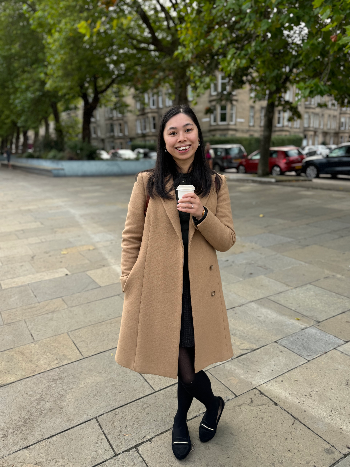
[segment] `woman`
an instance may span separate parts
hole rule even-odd
[[[122,237],[121,282],[125,296],[121,327],[115,360],[121,365],[141,373],[155,374],[178,379],[178,410],[174,419],[172,435],[172,448],[175,456],[179,459],[185,458],[192,448],[186,421],[188,412],[194,396],[205,405],[206,411],[199,428],[200,440],[205,442],[213,438],[224,406],[223,398],[213,395],[210,381],[203,369],[213,363],[228,360],[233,356],[226,309],[222,289],[216,251],[227,251],[235,242],[235,237],[228,189],[224,178],[209,169],[205,158],[202,133],[194,112],[187,106],[177,106],[170,109],[163,117],[159,132],[157,161],[154,169],[139,173],[131,195],[125,227]],[[195,193],[186,194],[179,201],[175,195],[175,188],[181,183],[195,185]]]
[[[210,147],[210,143],[208,141],[205,146],[205,156],[208,162],[210,169],[213,169],[213,156],[212,151]]]

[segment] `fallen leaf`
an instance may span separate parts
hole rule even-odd
[[[259,217],[264,217],[263,213],[262,215],[261,213]]]

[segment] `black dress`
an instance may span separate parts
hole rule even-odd
[[[191,301],[189,271],[188,270],[188,238],[190,214],[185,212],[178,211],[179,213],[184,249],[183,280],[182,307],[180,341],[180,347],[192,347],[195,345],[194,336],[194,332]],[[180,184],[191,185],[191,173],[181,174],[181,177],[175,185],[176,189]],[[204,216],[199,220],[192,218],[196,225],[197,225],[205,219],[207,212],[206,211]],[[176,198],[178,202],[178,193],[176,190]]]

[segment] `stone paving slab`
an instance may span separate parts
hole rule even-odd
[[[33,267],[31,263],[27,262],[23,263],[15,264],[12,264],[0,266],[0,281],[19,277],[28,275],[34,273],[35,273],[35,269]],[[1,238],[0,241],[2,241]]]
[[[23,306],[30,305],[37,302],[36,296],[35,296],[30,288],[26,284],[26,286],[17,287],[14,289],[0,290],[0,312],[17,308]]]
[[[312,285],[306,285],[272,296],[271,300],[290,308],[318,321],[322,321],[345,311],[350,310],[350,299],[341,296]]]
[[[302,329],[303,328],[315,324],[315,321],[297,312],[275,302],[268,298],[265,298],[255,301],[255,304],[262,307],[272,311],[273,313],[277,313],[277,315],[285,317],[292,322],[297,320]]]
[[[114,319],[96,323],[96,324],[79,329],[75,331],[71,331],[69,334],[71,338],[81,353],[85,357],[89,356],[117,347],[121,321],[121,317],[119,317]]]
[[[32,318],[27,319],[27,324],[35,340],[43,339],[55,335],[71,331],[97,323],[121,316],[123,305],[123,298],[119,296],[115,296],[75,307],[68,308]]]
[[[120,283],[120,279],[121,271],[120,266],[114,265],[116,266],[112,266],[89,271],[87,274],[97,283],[101,286],[106,286],[111,284]]]
[[[286,236],[277,235],[269,233],[265,233],[263,234],[246,237],[243,240],[250,243],[254,243],[263,247],[269,247],[277,244],[286,243],[292,241],[293,239]]]
[[[108,351],[99,355],[87,358],[35,376],[4,387],[0,388],[0,436],[2,440],[0,447],[0,458],[32,444],[68,429],[153,392],[147,382],[138,374],[116,365],[113,352]]]
[[[261,391],[341,452],[345,454],[350,453],[350,415],[349,394],[349,376],[350,356],[334,350],[301,366],[278,378],[259,387]]]
[[[319,280],[313,283],[313,285],[350,298],[350,293],[349,278],[341,277],[330,277]],[[350,250],[350,245],[349,248]]]
[[[289,289],[289,287],[281,283],[263,276],[259,276],[254,278],[244,280],[234,284],[230,287],[230,291],[248,300],[256,300],[270,296],[278,293],[283,292]]]
[[[243,264],[237,265],[232,265],[225,268],[225,272],[244,280],[247,279],[256,277],[267,274],[274,271],[271,268],[250,263]]]
[[[336,464],[335,465],[334,467],[350,467],[350,456],[347,457]]]
[[[108,442],[95,420],[88,422],[43,441],[28,448],[20,451],[0,461],[0,467],[25,467],[31,464],[36,467],[92,467],[109,458],[114,454]]]
[[[348,341],[348,343],[341,346],[336,349],[350,356],[350,344]]]
[[[330,248],[332,242],[328,248],[321,246],[317,245],[313,245],[285,252],[285,255],[292,258],[312,264],[317,265],[317,261],[320,260],[331,263],[344,264],[348,264],[350,257],[350,252],[346,253],[337,251]]]
[[[33,339],[24,321],[20,322],[3,326],[0,329],[0,352],[27,344],[33,341]]]
[[[47,272],[43,272],[29,275],[15,278],[6,280],[0,282],[2,289],[6,289],[23,285],[56,278],[65,276],[69,275],[69,271],[64,268],[53,270]]]
[[[141,456],[140,456],[136,450],[131,450],[133,451],[126,452],[108,461],[101,464],[101,467],[147,467]]]
[[[74,307],[80,305],[94,301],[122,294],[121,285],[119,281],[117,284],[112,284],[107,286],[101,287],[84,292],[68,296],[63,297],[64,302],[70,307]]]
[[[161,391],[143,398],[130,405],[123,406],[117,410],[98,417],[99,422],[104,432],[110,441],[116,453],[120,453],[165,431],[172,427],[177,408],[177,385],[174,385]],[[234,397],[233,393],[209,374],[212,383],[212,387],[214,394],[222,396],[225,401]],[[199,401],[194,400],[188,413],[188,419],[204,412],[206,408]]]
[[[293,352],[308,360],[312,359],[341,345],[345,342],[333,336],[314,327],[310,327],[308,328],[286,337],[277,342]]]
[[[177,384],[177,380],[175,380],[171,378],[155,375],[149,374],[142,374],[145,379],[151,386],[155,391],[158,391],[167,387]]]
[[[16,308],[2,312],[2,316],[5,323],[10,323],[45,314],[55,311],[61,310],[68,307],[66,304],[61,298],[26,306]]]
[[[349,312],[343,313],[327,320],[323,322],[316,326],[317,328],[334,336],[345,341],[350,341],[350,310]]]
[[[81,355],[67,334],[53,337],[37,342],[31,343],[27,345],[8,350],[0,353],[0,386],[52,369],[80,359]]]
[[[299,331],[305,327],[303,323],[290,317],[280,314],[279,312],[256,303],[249,303],[228,311],[228,316],[230,331],[233,341],[237,345],[241,352],[246,352],[271,343],[285,336]],[[235,352],[234,356],[238,356]]]
[[[180,464],[204,467],[226,467],[230,466],[239,467],[268,467],[280,465],[288,467],[303,467],[307,466],[328,467],[341,457],[341,454],[294,418],[256,390],[253,390],[228,402],[222,415],[216,437],[209,443],[201,443],[198,438],[198,426],[200,422],[200,417],[193,420],[189,423],[190,437],[195,446],[194,451]],[[171,450],[171,430],[138,447],[139,451],[149,467],[174,466],[179,465]]]
[[[308,284],[331,275],[332,273],[323,269],[307,264],[303,264],[298,266],[294,266],[287,269],[281,270],[268,274],[267,277],[272,279],[283,283],[291,287],[298,287],[302,285]]]
[[[32,284],[29,286],[37,298],[39,302],[46,301],[55,298],[57,298],[74,294],[99,287],[100,286],[85,273],[80,273],[71,275]]]
[[[305,359],[275,343],[273,343],[267,346],[251,352],[221,365],[219,365],[208,371],[238,396],[242,394],[306,362]]]

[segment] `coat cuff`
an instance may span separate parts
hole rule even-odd
[[[120,280],[122,288],[123,293],[125,290],[126,283],[128,279],[129,275],[130,274],[128,274],[120,276]]]
[[[206,217],[208,212],[207,208],[204,205],[203,207],[205,211],[205,214],[199,219],[198,219],[194,217],[192,217],[193,221],[195,225],[196,226],[200,224]]]

